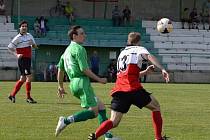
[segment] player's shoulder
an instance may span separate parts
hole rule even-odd
[[[30,33],[26,33],[27,36],[33,37]]]
[[[13,39],[13,41],[15,41],[19,39],[19,37],[20,39],[22,35],[20,33],[16,35]]]
[[[122,51],[138,51],[143,49],[147,49],[145,47],[141,46],[128,46]]]

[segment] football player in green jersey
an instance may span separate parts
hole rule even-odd
[[[67,117],[62,117],[64,116],[59,117],[59,118],[55,133],[55,136],[58,136],[65,127],[72,123],[77,122],[85,121],[89,119],[92,119],[98,116],[98,119],[100,124],[106,120],[107,120],[106,113],[105,105],[99,100],[94,93],[93,89],[90,82],[90,78],[100,83],[104,84],[108,83],[106,78],[101,78],[94,74],[90,69],[88,65],[87,58],[87,54],[85,48],[81,44],[85,41],[86,35],[82,27],[80,26],[74,26],[69,30],[68,34],[71,40],[70,44],[62,55],[58,64],[58,96],[62,98],[64,97],[65,90],[64,89],[63,84],[64,72],[66,72],[70,80],[71,81],[69,86],[71,91],[72,95],[81,100],[81,106],[85,109]],[[105,139],[111,139],[113,135],[109,132],[105,134]]]

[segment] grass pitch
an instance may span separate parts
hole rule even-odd
[[[58,117],[62,115],[66,116],[72,114],[77,111],[81,110],[81,108],[78,100],[71,95],[70,93],[66,95],[64,99],[58,99],[56,94],[57,88],[57,83],[38,82],[32,83],[32,97],[39,103],[35,104],[28,104],[25,100],[25,87],[24,85],[16,97],[16,103],[11,103],[7,98],[15,83],[13,82],[0,82],[0,140],[80,140],[86,140],[89,133],[94,131],[97,126],[97,119],[89,120],[85,122],[75,123],[67,127],[58,138],[54,137],[55,128],[57,124]],[[210,140],[210,93],[208,84],[167,84],[147,83],[143,86],[158,99],[161,105],[163,120],[164,118],[164,132],[167,136],[171,137],[170,140]],[[151,120],[150,111],[146,109],[139,110],[137,107],[131,107],[129,113],[124,116],[119,126],[112,130],[113,134],[124,140],[153,140],[154,138],[153,130]],[[113,84],[109,84],[103,85],[95,83],[92,84],[97,95],[106,105],[108,109],[108,114],[110,114],[109,106],[111,98],[108,94]],[[67,83],[65,86],[67,91],[69,92]],[[99,139],[103,140],[104,138]]]

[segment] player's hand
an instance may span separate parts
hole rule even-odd
[[[165,69],[163,69],[162,72],[163,77],[165,80],[167,84],[169,81],[169,76],[168,71],[167,73]]]
[[[59,98],[64,98],[64,94],[66,94],[65,90],[64,89],[64,88],[59,87],[58,90],[57,94]]]
[[[147,67],[146,72],[148,74],[152,73],[153,71],[154,73],[155,67],[154,65],[151,65]]]
[[[100,78],[100,81],[99,82],[103,84],[106,84],[107,82],[107,78]]]
[[[16,56],[18,59],[22,57],[24,55],[22,54],[16,54]]]

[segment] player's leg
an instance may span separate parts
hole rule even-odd
[[[23,58],[23,64],[24,74],[26,77],[26,85],[25,83],[26,87],[25,85],[26,91],[26,97],[27,95],[26,101],[29,103],[37,103],[31,96],[31,86],[32,76],[30,68],[31,70],[31,58]]]
[[[98,114],[98,110],[97,99],[94,94],[91,86],[89,80],[80,78],[76,78],[72,80],[70,84],[71,93],[76,97],[81,100],[81,107],[85,108],[87,109],[74,113],[74,114],[67,117],[62,117],[62,116],[59,118],[58,125],[57,124],[55,135],[58,136],[63,129],[68,125],[72,123],[77,122],[86,121],[86,120],[95,118]]]
[[[99,98],[97,98],[98,106],[98,121],[100,126],[104,121],[108,120],[108,118],[106,112],[105,105],[101,102]],[[113,136],[111,132],[106,132],[104,136],[105,136],[105,139],[109,139],[113,138]]]
[[[15,97],[17,93],[18,92],[25,81],[26,79],[24,72],[23,58],[19,58],[18,61],[18,67],[21,75],[20,78],[16,83],[13,89],[8,98],[10,99],[8,100],[11,100],[14,104],[15,102]]]
[[[120,122],[122,117],[123,117],[123,113],[112,110],[111,113],[111,117],[110,119],[105,121],[97,128],[95,133],[91,133],[88,138],[88,140],[96,140],[101,136],[103,135],[111,129],[117,127]]]
[[[144,106],[152,111],[151,117],[152,115],[153,126],[155,133],[155,139],[158,140],[162,140],[162,128],[163,122],[160,110],[160,106],[158,101],[156,100],[154,96],[150,95],[151,99],[151,102],[146,106]]]
[[[25,81],[26,77],[22,75],[21,74],[20,78],[16,83],[13,89],[8,98],[10,98],[8,99],[12,101],[11,102],[15,103],[15,97],[18,92]]]
[[[127,113],[131,105],[130,98],[129,94],[123,93],[117,93],[113,95],[113,98],[111,102],[111,117],[110,119],[103,122],[98,128],[95,133],[91,133],[88,138],[90,140],[94,140],[98,138],[107,132],[111,129],[115,127],[117,127],[120,122],[123,115],[123,113]]]
[[[26,102],[30,103],[34,104],[32,103],[37,103],[31,96],[31,85],[32,75],[30,74],[31,75],[26,75],[26,87],[25,85],[26,91],[26,95],[27,97]]]

